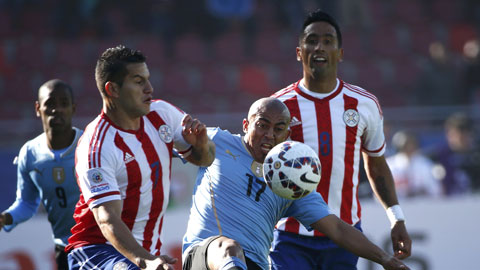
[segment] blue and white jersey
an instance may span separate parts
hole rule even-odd
[[[214,235],[223,235],[238,241],[244,250],[247,257],[263,268],[269,269],[268,256],[275,224],[283,217],[292,216],[296,218],[308,228],[313,223],[330,214],[330,210],[319,193],[314,192],[301,199],[293,201],[282,198],[273,193],[264,181],[262,173],[262,164],[255,161],[247,149],[240,135],[234,135],[227,131],[216,128],[208,128],[208,135],[216,145],[216,156],[212,165],[200,168],[196,180],[187,231],[183,240],[183,253],[190,246]]]
[[[16,200],[6,211],[10,213],[13,219],[13,224],[4,226],[5,231],[11,231],[16,225],[29,219],[35,214],[41,201],[48,214],[48,219],[52,227],[53,235],[55,244],[66,246],[68,243],[68,238],[71,234],[70,229],[75,223],[73,217],[75,206],[79,198],[79,190],[76,179],[74,170],[75,160],[75,150],[78,140],[84,131],[74,128],[75,132],[75,138],[70,146],[64,150],[64,152],[57,156],[48,146],[45,132],[24,144],[19,153],[17,160],[18,164],[17,173],[17,189]]]

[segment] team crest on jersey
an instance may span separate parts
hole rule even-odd
[[[52,174],[54,181],[58,184],[62,184],[65,180],[65,172],[63,167],[54,167],[52,170]]]
[[[88,179],[92,181],[94,183],[100,183],[103,179],[103,177],[100,171],[93,169],[94,170],[89,170],[87,174],[88,174]]]
[[[343,119],[345,124],[350,127],[354,127],[358,125],[360,117],[360,116],[357,110],[351,109],[349,109],[345,111],[343,115]]]
[[[161,127],[160,125],[159,132],[160,137],[165,143],[169,143],[172,142],[173,138],[172,130],[170,126],[166,125],[162,125]]]
[[[113,268],[113,270],[124,270],[128,269],[128,265],[124,262],[119,262],[115,264]]]

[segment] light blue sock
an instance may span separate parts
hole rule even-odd
[[[243,270],[247,270],[247,266],[246,265],[242,260],[237,257],[230,257],[222,261],[221,267],[218,269],[222,270],[226,270],[236,267]]]

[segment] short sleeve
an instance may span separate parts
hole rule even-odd
[[[383,127],[384,121],[383,116],[375,103],[371,102],[369,110],[367,110],[368,114],[366,117],[367,119],[367,125],[364,133],[362,137],[362,150],[370,156],[381,156],[384,154],[386,145]]]
[[[302,223],[308,230],[312,229],[310,225],[319,220],[333,213],[332,212],[319,193],[315,191],[306,196],[300,199],[292,201],[292,202],[285,215],[285,217],[291,216],[294,217]]]
[[[17,158],[18,165],[17,170],[17,182],[16,201],[5,211],[11,214],[13,220],[13,224],[4,226],[5,231],[11,231],[16,225],[29,219],[35,214],[40,203],[40,195],[38,189],[30,177],[28,165],[28,145],[26,144],[21,149]]]
[[[77,157],[76,170],[79,184],[84,198],[90,209],[105,202],[115,200],[121,200],[121,196],[117,181],[115,172],[119,169],[116,161],[115,160],[116,151],[112,150],[108,151],[109,147],[104,144],[101,154],[99,163],[92,167],[88,160],[88,150],[86,151],[80,147],[85,147],[88,149],[89,145],[87,144],[79,144],[77,151]]]

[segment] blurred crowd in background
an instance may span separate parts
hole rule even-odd
[[[213,124],[240,133],[240,120],[232,122],[232,117],[239,114],[243,117],[250,103],[300,79],[301,67],[294,56],[298,33],[305,14],[320,7],[338,18],[342,31],[345,56],[339,67],[341,79],[364,88],[378,97],[385,113],[389,162],[398,184],[399,195],[406,197],[425,195],[432,196],[446,196],[471,193],[480,189],[480,151],[478,146],[480,115],[480,1],[476,0],[248,0],[150,0],[138,1],[116,0],[0,0],[0,121],[3,127],[0,133],[1,148],[14,153],[28,139],[33,138],[41,129],[35,118],[33,107],[39,86],[48,79],[59,78],[73,85],[77,106],[75,125],[81,128],[99,113],[101,101],[94,79],[95,60],[106,48],[121,44],[141,50],[147,55],[155,97],[170,101],[193,115],[207,115]],[[0,156],[1,166],[12,166],[8,156]],[[8,181],[15,182],[15,175]]]

